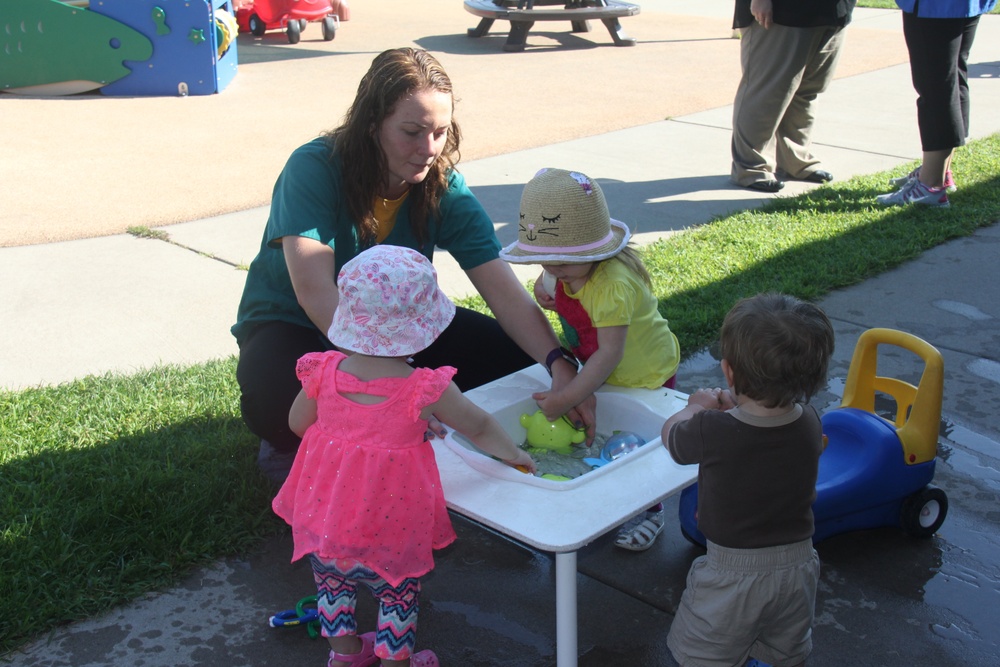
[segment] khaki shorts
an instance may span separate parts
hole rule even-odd
[[[820,563],[810,539],[794,544],[758,549],[729,549],[709,542],[707,554],[694,560],[688,575],[686,586],[668,636],[668,645],[675,659],[684,667],[730,667],[743,664],[749,656],[776,667],[795,665],[805,660],[812,648],[811,636]]]

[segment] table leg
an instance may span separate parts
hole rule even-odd
[[[577,667],[578,657],[577,622],[577,552],[555,553],[556,571],[556,609],[557,667]]]
[[[635,46],[636,40],[627,36],[623,30],[619,20],[616,18],[606,18],[601,20],[607,28],[616,46]]]
[[[516,21],[512,20],[509,35],[504,47],[504,51],[512,52],[523,51],[525,48],[527,35],[535,21]]]
[[[469,37],[481,37],[487,34],[494,23],[494,19],[483,18],[476,28],[470,28],[466,30]]]

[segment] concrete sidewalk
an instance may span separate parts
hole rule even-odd
[[[830,294],[819,303],[835,323],[838,346],[828,389],[816,402],[821,409],[836,405],[857,336],[872,326],[910,331],[935,345],[945,357],[946,372],[941,455],[935,482],[950,495],[950,514],[938,536],[916,542],[891,529],[835,537],[819,545],[823,566],[811,665],[995,665],[1000,643],[1000,518],[1000,449],[1000,291],[994,278],[1000,228],[994,226],[929,251],[915,261],[862,284]],[[0,347],[5,350],[0,386],[11,389],[61,382],[88,374],[131,371],[159,363],[196,363],[238,352],[229,333],[248,264],[256,252],[267,210],[257,209],[163,228],[171,242],[117,236],[27,247],[0,248],[0,306]],[[320,665],[327,655],[324,644],[299,629],[269,630],[266,618],[314,591],[308,565],[289,565],[290,539],[273,539],[246,560],[228,560],[194,573],[176,588],[96,618],[57,629],[11,658],[14,666]],[[727,183],[731,107],[722,107],[653,124],[461,164],[463,173],[496,222],[502,243],[514,239],[521,186],[542,166],[571,167],[600,179],[613,215],[631,225],[639,242],[647,242],[728,212],[755,206],[765,197]],[[459,540],[438,557],[436,570],[425,579],[418,648],[434,648],[446,666],[541,666],[555,663],[554,568],[550,555],[537,553],[456,517]],[[607,535],[579,552],[580,665],[673,665],[664,641],[692,559],[700,554],[670,525],[651,550],[638,555],[613,548]],[[815,151],[839,180],[900,165],[919,156],[913,93],[906,64],[836,81],[820,101]],[[1000,18],[983,18],[972,54],[971,77],[973,138],[1000,130]],[[679,390],[720,384],[717,363],[705,353],[687,361],[679,374]],[[458,297],[472,289],[445,253],[434,259],[448,293]],[[856,25],[899,32],[897,11],[857,10]],[[913,361],[891,355],[883,374],[913,379]],[[363,599],[358,614],[363,627],[373,626],[375,608]],[[814,186],[790,182],[783,193],[794,194]],[[961,189],[952,204],[962,206]]]

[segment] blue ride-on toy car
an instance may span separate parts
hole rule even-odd
[[[813,506],[815,521],[814,543],[844,532],[888,526],[898,526],[913,537],[930,537],[944,522],[948,507],[947,494],[930,484],[934,475],[943,389],[943,360],[937,349],[918,337],[896,330],[875,328],[863,333],[857,343],[846,380],[841,406],[821,416],[828,444],[820,458],[817,483],[817,496]],[[877,375],[877,349],[880,344],[896,346],[912,352],[924,361],[924,370],[916,387],[902,380]],[[689,541],[705,546],[705,536],[697,529],[697,483],[682,491],[679,512],[682,533]],[[876,394],[888,395],[896,401],[894,422],[875,414]]]

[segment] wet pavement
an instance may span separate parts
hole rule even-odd
[[[949,495],[949,512],[939,532],[930,539],[915,539],[892,527],[833,536],[817,546],[822,564],[812,665],[1000,665],[1000,500],[1000,447],[997,440],[997,402],[1000,397],[995,357],[1000,301],[990,290],[965,292],[958,300],[947,299],[939,279],[946,267],[967,266],[971,255],[995,256],[1000,231],[995,226],[969,239],[958,240],[926,253],[921,259],[866,283],[864,287],[838,291],[819,302],[834,322],[838,343],[828,388],[814,402],[822,410],[838,407],[854,343],[866,328],[890,325],[935,342],[945,361],[945,389],[935,484]],[[906,353],[880,358],[879,374],[902,378],[916,385],[922,365],[917,358]],[[722,376],[712,371],[715,361],[708,350],[692,361],[685,381],[717,387]]]

